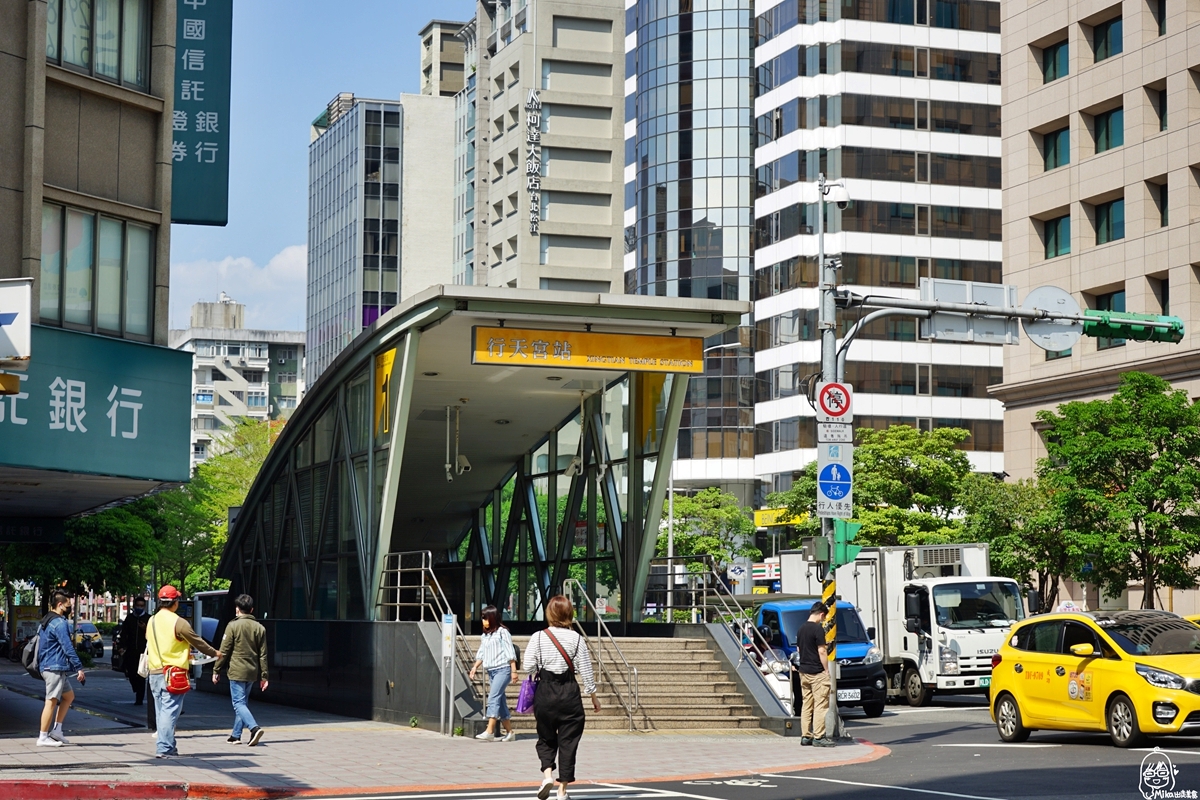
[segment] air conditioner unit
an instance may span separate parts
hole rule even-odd
[[[286,359],[281,357],[279,358],[278,359],[278,364],[283,365],[286,363]]]

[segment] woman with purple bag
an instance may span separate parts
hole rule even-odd
[[[486,730],[474,738],[483,741],[498,739],[509,743],[517,738],[512,726],[505,691],[510,682],[518,679],[517,656],[510,632],[501,622],[500,614],[496,607],[489,605],[482,612],[483,635],[477,655],[469,674],[470,679],[474,680],[478,668],[482,666],[486,672],[489,688],[487,706],[488,725]],[[502,723],[506,735],[501,738],[496,733],[497,722]]]
[[[555,783],[553,773],[557,756],[559,772],[557,800],[567,800],[567,786],[575,780],[575,766],[576,754],[584,728],[585,716],[577,674],[583,685],[583,692],[591,696],[593,711],[600,712],[592,665],[586,642],[580,634],[570,628],[575,613],[570,600],[558,594],[548,601],[545,614],[549,627],[534,634],[525,652],[523,669],[537,680],[532,702],[539,737],[536,746],[544,777],[536,797],[547,800]]]

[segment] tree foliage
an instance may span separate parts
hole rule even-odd
[[[712,557],[719,571],[737,559],[756,559],[762,556],[761,550],[754,546],[755,528],[749,509],[741,506],[736,496],[715,487],[708,487],[693,495],[676,494],[674,500],[674,552],[676,556],[705,555]],[[667,556],[669,540],[669,504],[664,502],[662,521],[657,543],[657,556]]]
[[[1125,373],[1112,399],[1069,402],[1052,411],[1039,412],[1048,454],[1039,464],[1039,477],[1055,499],[1069,525],[1070,535],[1078,538],[1094,568],[1089,581],[1098,582],[1109,594],[1118,595],[1133,581],[1143,584],[1143,608],[1154,608],[1159,588],[1195,586],[1200,570],[1189,562],[1200,550],[1200,517],[1197,500],[1200,495],[1200,411],[1183,391],[1174,390],[1166,380],[1142,373]]]
[[[956,428],[941,428],[930,431],[921,431],[906,425],[896,425],[882,430],[859,428],[854,455],[854,519],[863,525],[857,541],[867,546],[936,544],[963,540],[962,522],[956,517],[957,495],[961,483],[971,470],[970,461],[958,445],[969,437],[968,431]],[[818,535],[821,527],[816,514],[817,465],[812,461],[798,476],[791,489],[768,497],[768,505],[788,508],[791,515],[805,519],[796,529],[798,537]]]

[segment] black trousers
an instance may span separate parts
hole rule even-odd
[[[576,755],[585,724],[585,716],[579,685],[572,674],[559,675],[542,671],[535,696],[534,709],[538,738],[536,749],[540,759],[542,770],[554,769],[557,756],[560,783],[570,783],[575,781],[575,769]]]
[[[146,689],[146,679],[137,674],[136,670],[127,673],[127,677],[135,697],[137,704],[143,703]]]

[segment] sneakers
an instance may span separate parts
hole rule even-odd
[[[240,737],[236,737],[230,734],[226,741],[228,744],[239,745],[242,743]]]
[[[538,800],[547,800],[555,784],[554,778],[544,778],[542,783],[538,791],[537,796]]]
[[[813,743],[813,738],[810,736],[802,736],[800,742],[801,746],[811,746]]]
[[[60,725],[56,725],[49,731],[48,736],[64,745],[69,744],[69,743],[64,734]]]
[[[497,738],[494,733],[486,730],[481,733],[476,735],[474,738],[480,741],[491,741]],[[541,798],[541,800],[545,800],[545,798]]]
[[[828,737],[822,737],[813,741],[812,745],[815,747],[832,747],[836,746],[836,742]]]
[[[47,734],[44,733],[39,735],[36,746],[55,747],[59,747],[63,746],[63,742],[59,740],[52,738]]]
[[[510,730],[502,737],[501,741],[507,742],[511,742],[516,740],[516,730]]]
[[[253,747],[259,744],[265,732],[261,727],[255,727],[250,732],[250,738],[247,746]]]

